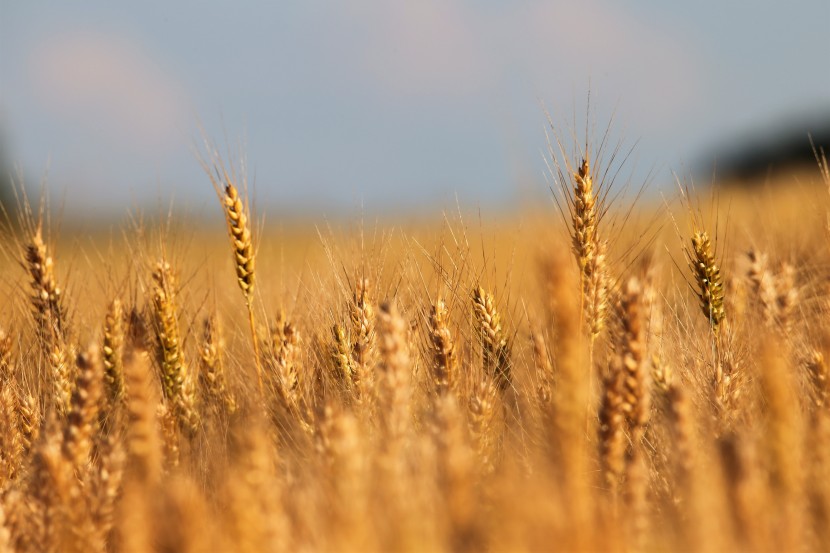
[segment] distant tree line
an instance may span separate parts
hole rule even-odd
[[[715,152],[703,157],[697,165],[698,173],[702,175],[710,175],[715,171],[717,181],[721,182],[753,184],[763,180],[766,175],[772,172],[788,171],[802,167],[816,166],[816,158],[815,151],[822,149],[830,156],[830,111],[818,116],[786,125],[773,132],[759,132],[744,140],[733,140],[731,147],[715,147]]]

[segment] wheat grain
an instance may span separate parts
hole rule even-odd
[[[483,349],[483,361],[485,373],[493,379],[499,390],[503,391],[511,386],[511,359],[510,344],[502,327],[500,314],[496,308],[494,297],[479,286],[473,289],[473,308]]]
[[[172,410],[184,428],[193,430],[198,421],[198,415],[195,410],[194,395],[184,356],[184,351],[180,333],[176,301],[175,283],[171,267],[166,261],[162,260],[157,263],[153,273],[153,287],[152,294],[159,347],[158,357],[162,372],[162,379],[165,398],[172,406]]]
[[[71,400],[71,408],[67,416],[62,446],[64,454],[68,461],[78,468],[83,468],[89,460],[94,430],[100,406],[99,401],[101,397],[103,384],[103,370],[97,347],[89,347],[85,353],[79,355],[77,360],[78,374]]]
[[[433,379],[436,392],[441,396],[455,389],[457,385],[457,356],[452,333],[448,325],[449,312],[446,305],[442,299],[437,299],[432,306],[429,318],[429,334],[433,360]]]
[[[124,333],[124,314],[121,302],[116,298],[110,304],[107,311],[104,329],[104,335],[102,353],[105,375],[110,399],[113,404],[121,403],[124,395],[123,370],[122,361]]]
[[[697,287],[696,292],[703,312],[716,334],[726,317],[724,306],[724,289],[720,270],[716,262],[712,243],[706,231],[694,232],[691,242],[692,246],[691,251],[687,250],[687,256]]]
[[[590,332],[593,337],[597,337],[604,327],[607,304],[608,279],[605,258],[606,243],[600,238],[598,231],[600,216],[594,189],[593,178],[589,161],[586,156],[573,176],[572,203],[571,215],[572,219],[572,246],[580,272],[583,307]]]

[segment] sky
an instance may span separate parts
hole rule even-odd
[[[215,197],[194,152],[203,133],[237,159],[244,153],[249,184],[258,207],[277,213],[323,214],[419,210],[462,205],[496,210],[545,193],[546,109],[559,132],[568,137],[575,118],[578,138],[583,141],[586,100],[591,89],[591,118],[600,133],[612,118],[611,138],[634,150],[625,173],[636,187],[652,173],[651,187],[670,186],[672,172],[682,173],[714,147],[791,117],[806,117],[830,107],[830,4],[827,0],[666,2],[438,0],[265,1],[0,1],[0,125],[6,157],[21,167],[31,187],[44,177],[51,196],[63,198],[67,214],[120,213],[133,206],[166,203],[197,211]]]

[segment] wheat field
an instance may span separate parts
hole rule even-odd
[[[551,202],[516,216],[491,217],[451,209],[428,222],[401,225],[385,220],[261,226],[238,173],[212,152],[204,165],[227,228],[196,225],[175,211],[153,218],[132,212],[121,226],[89,234],[51,218],[48,204],[20,195],[4,237],[0,321],[0,552],[607,551],[826,551],[830,546],[830,305],[830,172],[823,156],[816,168],[755,190],[722,193],[681,183],[673,201],[642,197],[635,202],[616,196],[601,151],[588,146],[567,154],[553,147],[550,160]]]

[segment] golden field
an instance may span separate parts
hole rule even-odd
[[[451,209],[429,221],[398,226],[393,220],[259,224],[238,183],[215,158],[212,176],[226,228],[197,225],[177,214],[147,219],[136,213],[108,231],[61,224],[22,200],[20,221],[4,239],[0,355],[0,551],[822,551],[830,547],[830,382],[825,359],[830,355],[830,176],[825,165],[750,190],[681,186],[672,198],[617,199],[605,193],[601,173],[576,155],[554,164],[554,197],[542,207],[496,217]]]

